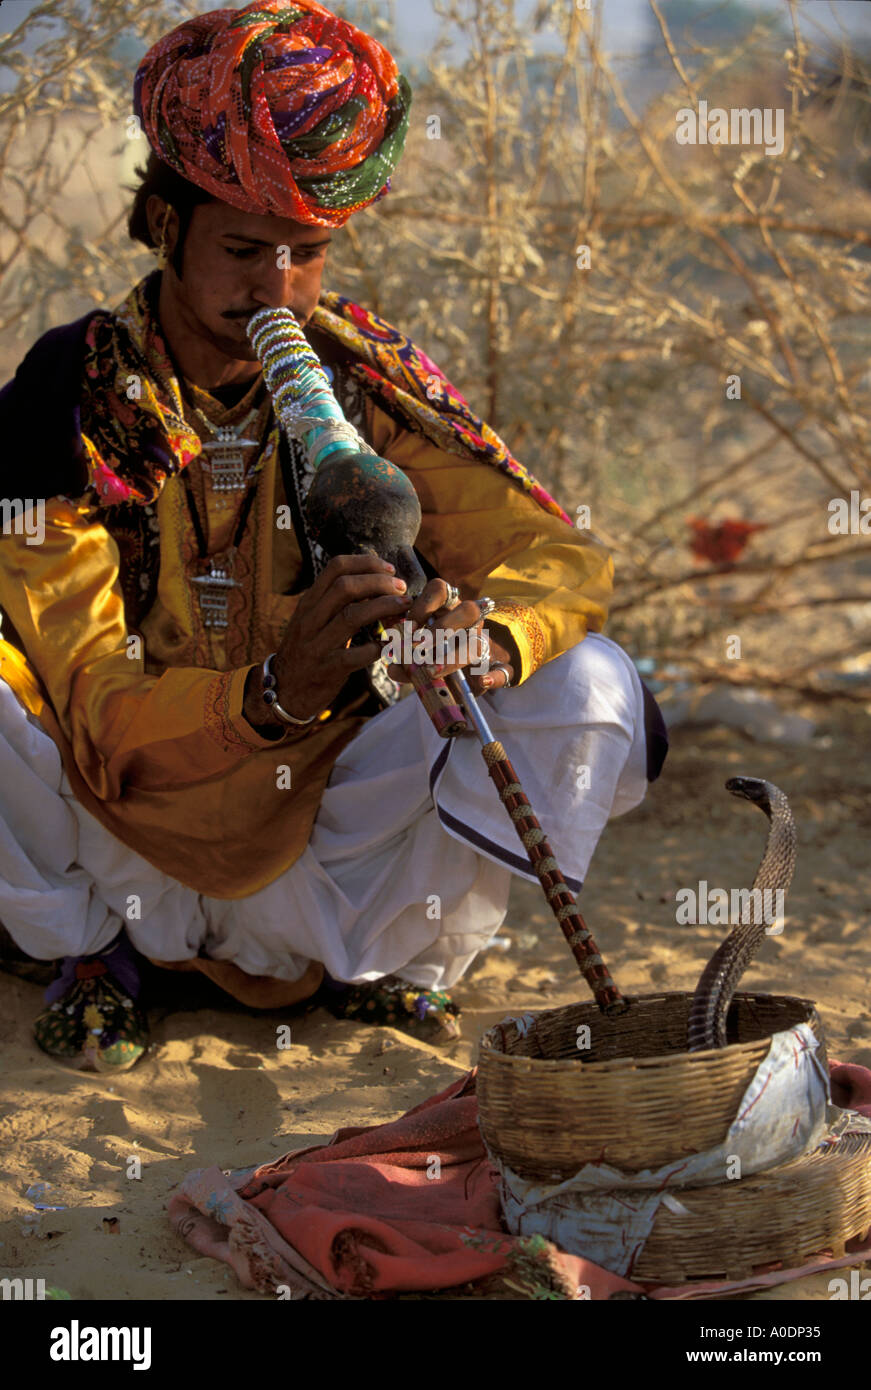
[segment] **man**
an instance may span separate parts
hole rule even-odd
[[[137,71],[134,105],[152,150],[129,220],[130,234],[159,251],[158,266],[111,314],[97,312],[41,338],[0,396],[0,422],[8,449],[3,491],[44,499],[40,538],[11,525],[0,543],[0,788],[0,919],[21,951],[63,964],[35,1030],[42,1049],[85,1069],[125,1069],[143,1053],[147,1036],[134,952],[176,969],[199,969],[247,1004],[279,1008],[324,993],[336,1013],[455,1032],[449,989],[503,921],[512,871],[533,878],[471,739],[440,740],[417,698],[399,700],[364,627],[433,621],[438,631],[490,632],[490,671],[474,680],[548,830],[569,885],[578,889],[604,822],[641,801],[649,773],[642,687],[629,659],[601,635],[613,566],[600,545],[581,534],[425,355],[382,320],[321,287],[331,230],[386,193],[406,134],[411,91],[384,47],[311,0],[263,0],[190,19],[152,48]],[[339,404],[373,449],[406,470],[424,510],[417,548],[431,580],[413,604],[387,563],[373,556],[323,556],[307,532],[303,502],[310,476],[303,449],[280,432],[245,325],[260,308],[290,307],[332,379]],[[14,470],[32,458],[26,488]]]

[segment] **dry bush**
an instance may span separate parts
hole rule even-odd
[[[596,14],[561,0],[544,0],[524,27],[508,0],[436,0],[444,35],[415,79],[408,149],[389,197],[353,219],[336,238],[325,282],[397,322],[423,345],[569,511],[588,504],[594,530],[612,544],[619,569],[611,632],[632,649],[712,677],[819,691],[824,669],[866,669],[871,600],[871,547],[866,536],[829,534],[828,500],[871,491],[868,360],[871,130],[868,62],[845,45],[837,54],[814,46],[787,10],[788,38],[763,18],[752,34],[707,44],[672,30],[657,0],[650,0],[656,39],[649,62],[670,65],[670,78],[641,101],[601,46]],[[126,138],[133,70],[141,50],[184,16],[213,6],[172,0],[44,0],[0,49],[13,80],[0,100],[0,311],[7,373],[36,333],[97,303],[112,303],[153,263],[124,234],[125,182],[145,145]],[[784,108],[785,146],[775,157],[754,146],[676,144],[676,112],[704,98],[711,106]],[[688,548],[688,516],[765,523],[734,565],[699,564]],[[391,6],[372,2],[337,7],[393,47]],[[25,57],[20,40],[38,25],[46,36],[37,53]],[[724,637],[742,638],[742,661],[724,661]],[[740,399],[726,399],[726,380],[740,375]],[[577,265],[583,246],[590,247],[590,269]]]

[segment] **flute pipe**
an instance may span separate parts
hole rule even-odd
[[[482,746],[494,742],[494,736],[462,670],[458,670],[446,676],[446,682],[453,690],[455,695],[462,700],[467,715]]]
[[[450,688],[444,679],[430,677],[421,664],[413,664],[406,668],[410,683],[418,696],[439,735],[445,738],[468,732],[468,722],[463,716],[463,711],[454,691]],[[377,621],[369,630],[374,640],[384,642],[387,638],[387,633],[382,621]]]

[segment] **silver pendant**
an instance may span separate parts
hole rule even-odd
[[[205,628],[224,629],[228,628],[228,612],[229,590],[242,587],[240,583],[228,575],[226,569],[220,568],[212,561],[209,574],[192,577],[191,583],[198,586],[198,597],[202,621]]]
[[[223,492],[244,491],[246,486],[246,473],[242,449],[256,447],[257,441],[246,439],[236,439],[232,434],[219,431],[217,440],[203,444],[203,450],[209,452],[209,460],[204,465],[210,474],[214,491]]]

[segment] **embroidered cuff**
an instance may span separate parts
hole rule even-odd
[[[514,685],[518,685],[530,676],[545,662],[547,654],[547,641],[545,632],[534,609],[520,603],[508,600],[500,600],[496,609],[489,616],[484,625],[502,626],[512,637],[517,647],[521,661],[521,670],[515,674]]]
[[[245,687],[251,665],[217,675],[208,685],[204,703],[204,720],[206,732],[229,753],[235,751],[240,755],[251,750],[281,745],[287,737],[284,732],[280,738],[267,738],[260,735],[248,722],[243,713]]]

